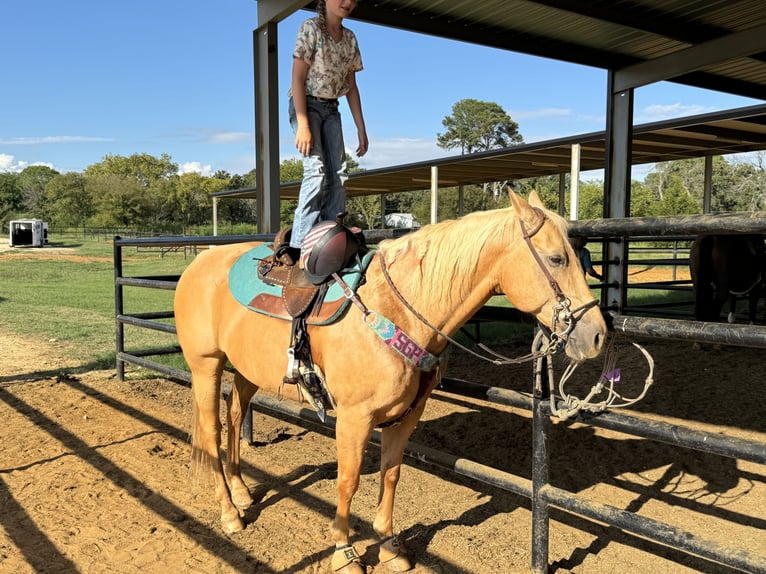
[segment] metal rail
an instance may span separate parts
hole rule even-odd
[[[480,399],[488,403],[515,407],[533,412],[533,461],[530,480],[459,457],[411,442],[404,453],[412,459],[431,464],[467,478],[529,498],[532,502],[532,571],[536,574],[548,572],[549,510],[553,507],[617,528],[704,559],[746,572],[766,573],[766,556],[726,546],[658,521],[607,505],[601,504],[549,484],[548,432],[551,425],[550,397],[535,397],[509,390],[455,379],[444,379],[441,393]],[[125,314],[122,293],[124,287],[174,289],[177,278],[123,277],[122,272],[122,247],[141,245],[214,245],[255,240],[271,240],[270,236],[228,236],[224,237],[115,239],[114,247],[117,373],[122,380],[126,363],[157,371],[175,380],[191,382],[190,373],[150,360],[146,356],[179,352],[178,347],[130,352],[125,351],[123,325],[129,325],[175,333],[175,326],[157,321],[171,317],[173,312]],[[766,446],[762,443],[620,413],[607,412],[579,417],[579,422],[681,447],[766,465]],[[610,318],[613,330],[627,335],[645,338],[685,340],[762,348],[766,348],[766,327],[705,323],[612,314]],[[250,408],[278,414],[316,427],[315,412],[296,403],[281,400],[269,395],[256,393]],[[511,310],[494,317],[485,312],[478,320],[514,320],[517,314]],[[246,419],[245,436],[252,437],[252,421]],[[370,441],[380,445],[380,435],[376,431]],[[335,418],[328,417],[327,426],[334,428]],[[648,232],[643,224],[640,231]]]

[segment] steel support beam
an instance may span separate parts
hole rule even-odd
[[[615,87],[615,73],[610,71],[608,75],[607,112],[607,119],[605,149],[605,178],[604,217],[608,219],[615,218],[623,218],[629,216],[632,147],[633,101],[633,90],[617,91]],[[622,313],[626,299],[627,267],[624,263],[627,259],[627,244],[609,242],[605,244],[602,254],[603,260],[615,263],[604,267],[605,285],[605,299],[602,303]]]
[[[257,228],[260,233],[275,233],[279,228],[279,194],[280,190],[279,163],[279,130],[277,26],[276,22],[267,22],[253,31],[254,70],[255,86],[255,127],[256,177],[257,201],[256,206]]]

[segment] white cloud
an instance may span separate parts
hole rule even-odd
[[[434,139],[398,138],[380,140],[371,138],[370,149],[366,155],[361,158],[356,158],[353,153],[353,149],[346,149],[359,163],[361,167],[368,170],[430,160],[447,156],[454,155],[460,152],[444,150],[438,147]]]
[[[109,142],[114,141],[112,138],[108,138],[84,136],[36,136],[32,137],[0,138],[0,145],[29,145],[71,143]]]
[[[28,162],[21,161],[17,161],[14,156],[8,154],[0,153],[0,172],[20,172],[28,166]]]
[[[223,144],[238,143],[250,141],[254,141],[254,136],[252,133],[244,132],[219,132],[221,133],[216,133],[210,136],[209,141],[214,144]]]
[[[370,147],[368,153],[359,159],[354,153],[355,147],[351,147],[351,143],[356,144],[356,137],[345,136],[346,152],[359,163],[360,167],[366,170],[378,169],[430,160],[453,155],[457,155],[459,151],[450,151],[439,148],[434,139],[402,138],[378,139],[374,137],[370,138]],[[292,139],[282,138],[280,153],[280,161],[291,159],[301,159],[295,151]]]
[[[211,165],[204,165],[199,162],[188,162],[181,164],[178,171],[179,175],[187,173],[198,173],[204,176],[209,176],[213,173]]]
[[[665,120],[701,114],[711,112],[716,109],[710,106],[694,105],[686,105],[679,103],[673,104],[657,104],[646,106],[638,113],[634,123],[641,123]]]

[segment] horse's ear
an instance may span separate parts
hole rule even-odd
[[[519,195],[514,192],[512,188],[509,187],[509,197],[512,205],[516,213],[520,215],[529,209],[529,205],[525,199]]]
[[[540,222],[540,214],[534,207],[544,207],[537,194],[533,191],[530,195],[530,200],[529,202],[519,195],[509,189],[510,200],[517,217],[525,223],[529,229],[535,228]]]
[[[529,201],[530,205],[540,208],[545,208],[545,207],[536,190],[532,190],[529,196]]]
[[[533,227],[539,219],[539,215],[533,210],[531,205],[521,196],[510,190],[509,191],[510,199],[514,210],[518,218],[524,221],[529,226]]]
[[[514,208],[518,213],[522,213],[524,209],[528,209],[530,206],[545,209],[545,207],[536,190],[531,190],[528,201],[525,200],[514,192],[512,188],[509,187],[509,197]]]

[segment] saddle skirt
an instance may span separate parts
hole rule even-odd
[[[234,298],[241,304],[251,310],[272,317],[292,322],[296,310],[291,310],[291,303],[286,299],[284,286],[265,283],[258,275],[258,266],[261,261],[273,256],[275,247],[273,243],[265,243],[251,249],[240,256],[231,268],[228,276],[229,288]],[[316,305],[306,318],[307,325],[328,325],[339,319],[349,303],[341,286],[332,280],[327,286],[321,305]],[[369,251],[363,258],[360,265],[356,263],[340,274],[353,292],[358,288],[374,255],[374,251]],[[295,271],[299,271],[296,264]]]

